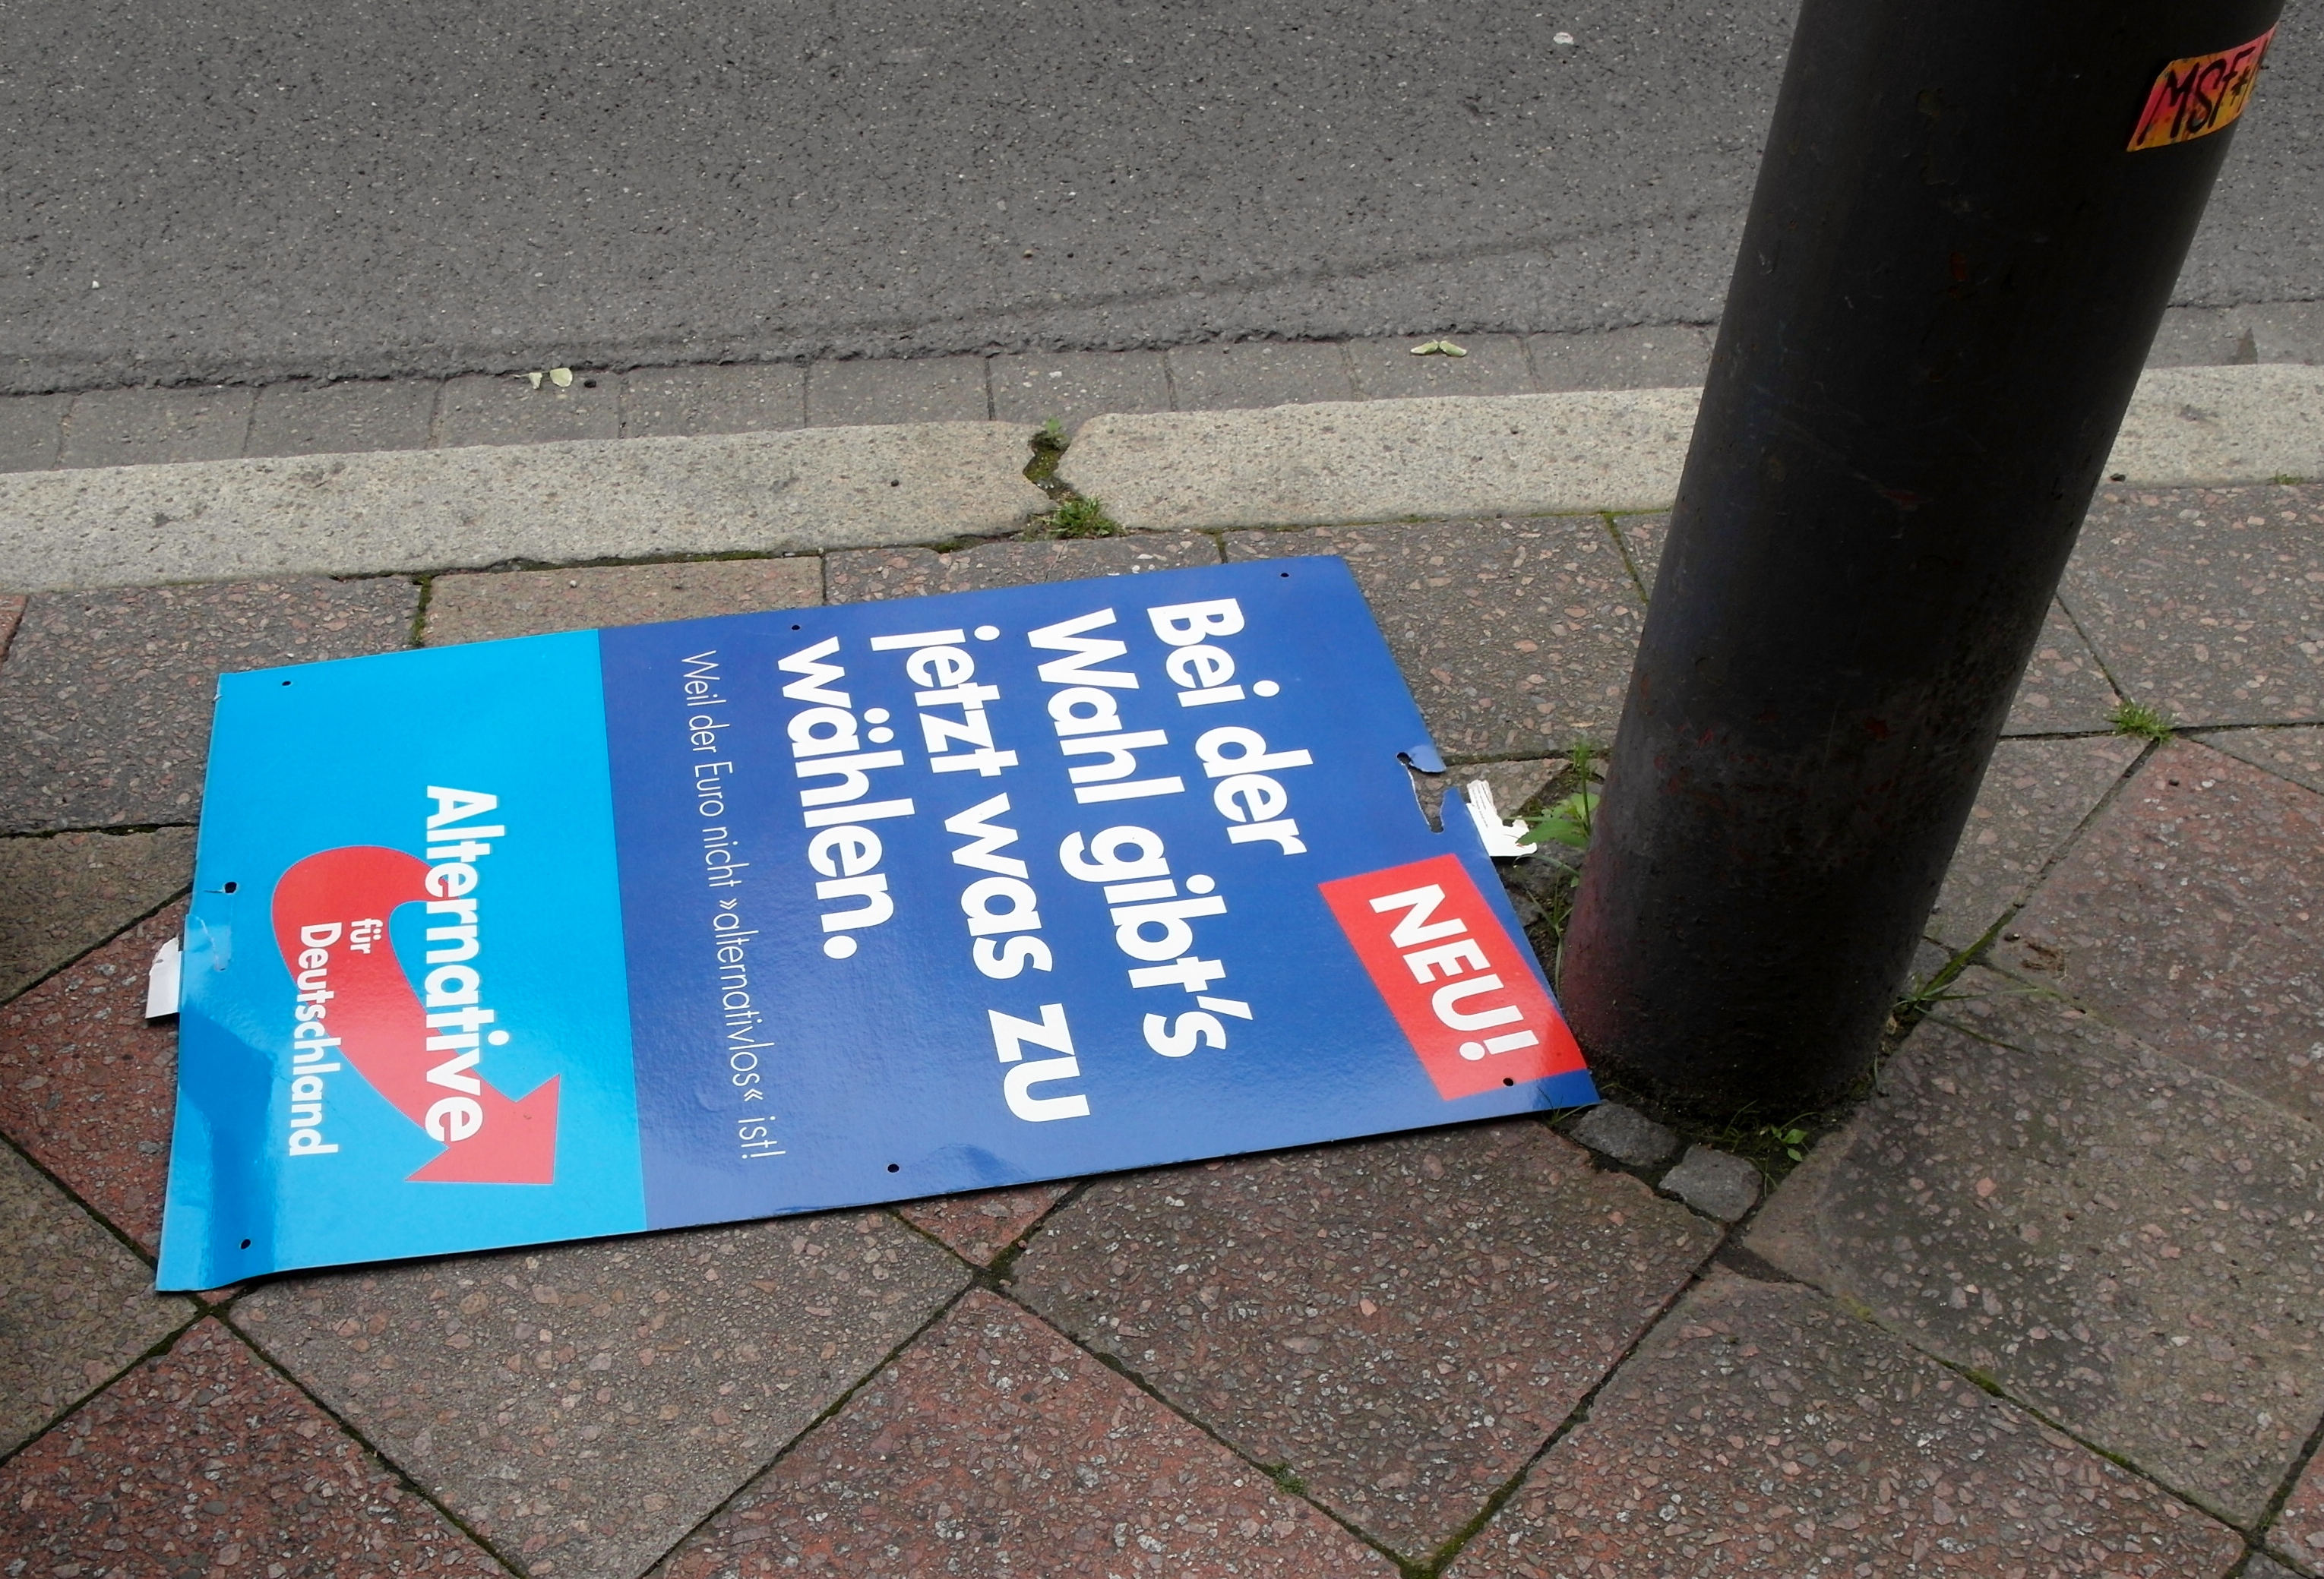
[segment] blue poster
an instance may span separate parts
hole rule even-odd
[[[1429,828],[1404,764],[1439,767],[1423,722],[1344,564],[1309,557],[945,596],[616,629],[358,658],[223,677],[183,958],[179,1102],[159,1285],[214,1288],[265,1272],[763,1217],[1231,1154],[1595,1101],[1590,1079],[1471,822]]]

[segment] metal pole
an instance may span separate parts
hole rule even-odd
[[[1563,956],[1563,995],[1575,1031],[1600,1065],[1702,1112],[1793,1112],[1842,1090],[1868,1067],[2203,208],[2282,0],[1806,0],[1792,46]]]

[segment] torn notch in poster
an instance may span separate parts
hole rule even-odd
[[[1592,1101],[1595,1093],[1469,816],[1428,828],[1403,764],[1442,765],[1344,564],[1290,559],[926,599],[696,620],[388,655],[223,678],[182,968],[180,1097],[160,1284],[209,1288],[267,1271],[738,1220],[1222,1155]]]

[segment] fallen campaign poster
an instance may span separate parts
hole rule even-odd
[[[1595,1101],[1591,1081],[1469,818],[1427,825],[1404,763],[1440,767],[1418,712],[1344,564],[1297,559],[549,636],[233,675],[222,678],[180,985],[180,1093],[159,1285],[210,1288],[268,1271],[501,1247],[838,1207],[1250,1152]]]

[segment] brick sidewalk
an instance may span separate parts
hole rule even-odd
[[[150,1293],[171,1097],[174,1033],[141,1018],[143,966],[182,914],[213,676],[218,670],[632,620],[905,595],[1288,553],[1341,553],[1356,569],[1443,749],[1516,804],[1548,782],[1569,747],[1611,732],[1660,538],[1655,517],[1584,517],[858,551],[788,559],[119,591],[0,601],[0,1574],[101,1576],[937,1574],[1881,1574],[2323,1576],[2324,957],[2324,486],[2102,495],[1930,924],[1929,969],[1997,928],[1996,939],[1755,1216],[1707,1152],[1672,1172],[1677,1137],[1610,1110],[1556,1124],[1522,1120],[874,1210],[279,1280],[187,1299]],[[2172,711],[2181,734],[2160,747],[2110,731],[2125,697]]]

